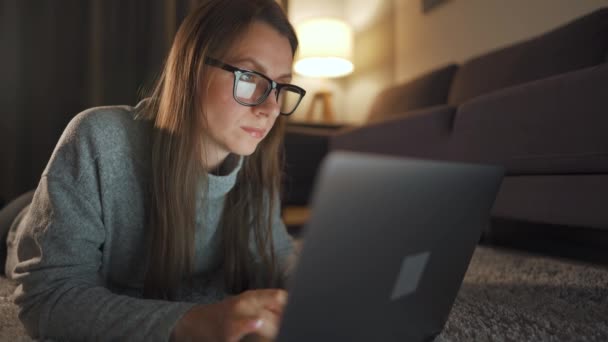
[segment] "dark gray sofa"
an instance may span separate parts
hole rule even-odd
[[[608,112],[608,8],[603,8],[539,36],[474,58],[459,65],[450,65],[425,74],[410,82],[390,88],[378,95],[371,110],[369,122],[359,127],[344,127],[337,129],[319,129],[294,125],[288,128],[285,144],[288,165],[284,199],[285,205],[303,205],[307,203],[318,163],[328,151],[336,149],[376,153],[418,158],[500,164],[506,166],[507,174],[493,210],[494,217],[506,218],[534,222],[608,229]]]

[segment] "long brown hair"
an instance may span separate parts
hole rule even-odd
[[[150,120],[155,124],[151,144],[151,200],[147,236],[148,249],[147,266],[144,282],[144,297],[172,299],[182,281],[192,276],[194,261],[194,239],[197,189],[207,184],[207,176],[203,162],[202,138],[206,133],[205,116],[199,95],[205,93],[209,83],[204,62],[205,56],[222,57],[254,20],[265,22],[289,39],[294,55],[297,48],[297,37],[283,11],[274,0],[206,0],[185,18],[176,35],[161,75],[146,104],[139,113],[139,117]],[[251,288],[280,286],[280,276],[272,246],[271,224],[273,212],[277,207],[283,157],[280,146],[285,120],[280,116],[271,130],[252,155],[245,157],[234,188],[228,193],[218,227],[221,231],[221,250],[223,254],[223,268],[226,290],[234,294]],[[255,241],[256,250],[252,252],[249,247],[249,240]]]

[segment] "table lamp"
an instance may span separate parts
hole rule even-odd
[[[309,77],[328,78],[341,77],[352,73],[354,69],[352,61],[353,35],[351,27],[342,20],[334,18],[314,18],[302,22],[296,26],[296,30],[300,45],[294,68],[296,73]],[[320,100],[323,108],[322,114],[323,121],[327,123],[335,122],[335,117],[332,105],[332,94],[329,90],[323,89],[313,94],[312,101],[306,115],[306,121],[312,121],[315,106]]]

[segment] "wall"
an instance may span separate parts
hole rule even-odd
[[[296,76],[293,82],[303,86],[309,93],[295,114],[293,119],[303,119],[313,93],[322,86],[334,91],[334,105],[338,120],[357,124],[364,122],[372,102],[380,90],[391,85],[409,80],[427,71],[451,62],[463,62],[471,57],[545,32],[601,7],[608,7],[608,0],[447,0],[427,13],[422,13],[421,0],[289,0],[290,19],[294,25],[307,18],[315,16],[336,16],[344,19],[353,25],[355,31],[354,52],[355,73],[346,77],[329,81],[324,85],[318,80]]]
[[[453,61],[462,62],[473,56],[543,33],[573,19],[599,8],[608,6],[608,0],[448,0],[425,15],[421,11],[420,0],[394,0],[396,11],[396,80],[401,81],[410,79],[423,72]]]
[[[382,89],[395,82],[396,51],[395,46],[395,20],[394,1],[388,1],[350,0],[347,4],[347,19],[353,26],[355,31],[354,46],[354,59],[355,71],[343,81],[345,94],[343,110],[341,120],[353,123],[362,123],[367,119],[367,115],[374,99]]]
[[[322,88],[331,90],[333,94],[333,103],[337,121],[354,123],[363,121],[372,100],[377,92],[387,84],[393,83],[394,79],[395,56],[394,33],[394,21],[393,0],[289,0],[289,13],[291,22],[296,26],[300,22],[312,17],[323,16],[337,17],[345,20],[353,26],[354,34],[354,57],[355,71],[350,75],[342,78],[321,80],[298,76],[294,77],[293,83],[300,85],[307,90],[307,95],[294,115],[294,120],[303,120],[311,104],[311,100],[315,91]],[[315,118],[320,118],[320,107],[316,107]]]

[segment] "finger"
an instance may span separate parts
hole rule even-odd
[[[264,323],[263,318],[248,318],[246,319],[241,319],[234,322],[231,326],[230,331],[227,332],[227,341],[232,342],[238,342],[245,336],[253,333],[257,333],[263,327]]]
[[[248,290],[233,298],[231,300],[234,306],[233,311],[243,317],[250,317],[256,315],[261,310],[267,310],[280,311],[286,302],[286,292],[283,290],[265,289],[263,290]]]
[[[265,338],[271,339],[275,339],[278,333],[279,325],[280,321],[280,317],[272,312],[268,311],[262,311],[259,316],[261,321],[261,323],[255,332],[257,334]]]
[[[280,317],[284,314],[283,313],[285,306],[284,304],[279,304],[275,305],[268,305],[263,308],[263,310],[266,310],[272,313],[278,317]]]
[[[287,291],[280,289],[267,289],[263,290],[255,290],[253,294],[258,305],[267,309],[274,311],[281,312],[287,301]]]

